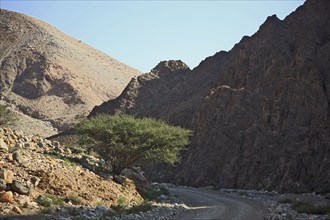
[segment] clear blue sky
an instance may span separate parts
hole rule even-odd
[[[231,1],[227,0],[209,1],[108,1],[77,1],[0,0],[0,7],[6,9],[23,13],[47,22],[69,35],[80,40],[121,61],[146,73],[162,60],[180,59],[193,68],[206,58],[221,50],[229,50],[245,35],[253,35],[268,16],[275,14],[282,20],[304,2],[303,0],[290,1],[286,0],[272,1]]]

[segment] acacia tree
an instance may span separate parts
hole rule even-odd
[[[162,121],[149,118],[138,119],[133,116],[122,114],[112,116],[106,115],[98,115],[92,118],[84,120],[77,125],[76,129],[85,143],[92,143],[93,150],[106,160],[110,161],[112,167],[112,171],[115,175],[119,175],[123,169],[131,165],[138,160],[149,159],[161,161],[172,164],[178,161],[180,152],[189,142],[189,136],[191,136],[191,131],[180,127],[172,126]]]

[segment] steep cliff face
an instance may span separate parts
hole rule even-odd
[[[82,42],[68,36],[51,26],[41,21],[25,15],[1,9],[0,14],[0,34],[1,38],[0,47],[0,90],[2,98],[16,107],[22,112],[34,118],[50,121],[57,129],[63,129],[75,122],[76,118],[86,115],[96,105],[118,96],[133,76],[139,75],[140,72],[96,50]]]
[[[117,107],[113,103],[129,100],[129,95],[103,105],[107,112],[121,111],[146,116],[163,118],[173,123],[188,127],[194,131],[194,135],[180,165],[175,168],[175,172],[161,171],[164,167],[148,172],[166,174],[163,180],[173,180],[177,183],[191,185],[213,185],[217,187],[269,189],[300,192],[313,191],[330,192],[330,43],[330,1],[315,0],[317,1],[307,1],[293,13],[281,21],[274,15],[269,17],[256,33],[250,37],[245,37],[228,52],[220,52],[204,61],[192,71],[185,72],[186,77],[171,83],[171,96],[173,100],[166,98],[166,105],[158,106],[165,97],[160,91],[161,86],[150,82],[145,86],[142,79],[134,89],[136,95],[131,105],[145,107],[137,108]],[[150,107],[148,100],[159,100]],[[157,111],[151,112],[152,106],[157,106]],[[173,88],[181,88],[178,94]],[[129,85],[124,91],[132,89]],[[168,81],[164,79],[163,85]]]
[[[170,115],[173,122],[174,113],[176,105],[181,103],[184,98],[185,86],[185,80],[188,76],[189,68],[186,64],[179,60],[162,61],[147,74],[144,74],[132,79],[121,95],[117,99],[109,101],[93,109],[90,115],[94,115],[98,113],[104,113],[113,114],[117,112],[125,112],[131,114],[141,114],[141,116],[160,117],[167,119]],[[182,118],[180,117],[178,122],[182,122]]]

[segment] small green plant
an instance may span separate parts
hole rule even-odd
[[[38,204],[44,207],[49,207],[53,205],[60,205],[60,206],[64,205],[64,201],[60,198],[54,195],[48,194],[44,194],[46,195],[40,196],[38,197],[36,201]]]
[[[49,207],[51,206],[53,201],[49,198],[45,196],[41,196],[43,197],[38,197],[36,201],[39,205],[45,207]]]
[[[80,197],[73,195],[71,195],[67,198],[73,203],[71,204],[78,205],[82,204],[82,199]]]
[[[119,196],[118,200],[117,201],[117,205],[122,206],[126,206],[127,200],[125,196]]]
[[[120,195],[116,203],[116,204],[111,207],[112,209],[120,213],[123,213],[127,208],[127,201],[126,197],[121,195],[121,197]]]
[[[48,153],[50,154],[46,154],[52,157],[53,158],[62,160],[64,165],[69,166],[75,166],[78,164],[74,162],[73,163],[74,159],[60,155],[55,153],[56,154],[52,153]]]
[[[73,166],[76,164],[72,162],[66,157],[63,157],[62,160],[63,160],[63,164],[67,166]]]

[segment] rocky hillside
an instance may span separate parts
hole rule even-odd
[[[194,135],[180,165],[173,169],[169,167],[150,172],[162,174],[162,180],[173,180],[177,183],[191,185],[213,185],[217,187],[235,188],[274,189],[284,191],[305,192],[309,191],[330,192],[330,47],[330,2],[325,0],[307,1],[283,20],[278,19],[275,15],[268,17],[255,34],[250,37],[246,36],[228,52],[222,51],[204,60],[193,71],[180,61],[162,62],[148,74],[132,80],[121,95],[117,99],[109,101],[94,109],[91,114],[122,112],[165,119],[174,124],[185,126],[193,130]]]
[[[76,119],[89,113],[94,106],[118,96],[133,76],[139,75],[140,72],[104,54],[76,39],[72,38],[46,23],[25,15],[1,9],[0,14],[0,34],[1,38],[0,47],[0,97],[15,110],[33,118],[48,122],[57,129],[62,130],[75,123]],[[30,126],[27,131],[31,132],[31,127],[39,126]]]
[[[24,215],[37,214],[43,211],[45,207],[49,207],[53,205],[60,205],[67,208],[75,208],[83,206],[92,208],[105,209],[120,203],[120,198],[125,198],[124,202],[128,205],[132,205],[140,203],[142,199],[133,182],[126,178],[123,184],[116,183],[110,179],[106,179],[87,169],[79,163],[71,162],[86,161],[86,166],[94,164],[99,164],[102,162],[94,157],[88,156],[84,159],[81,154],[60,145],[59,142],[53,142],[34,136],[27,135],[22,132],[15,131],[5,128],[0,128],[0,217],[14,215]],[[61,216],[70,215],[69,209],[65,213],[61,213]]]

